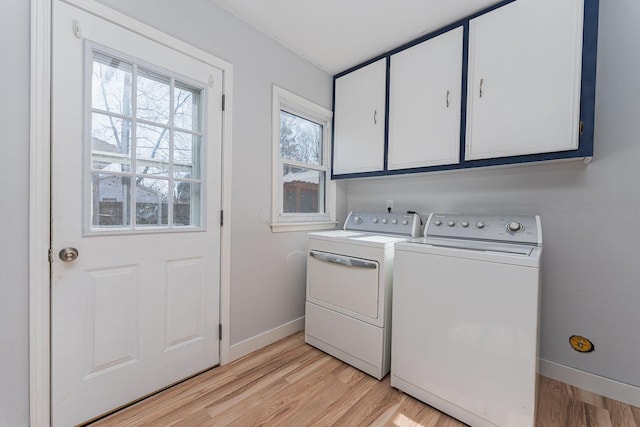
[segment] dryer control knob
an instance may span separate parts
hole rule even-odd
[[[408,220],[403,220],[402,223],[403,225],[407,225],[408,224]]]
[[[522,231],[523,227],[521,223],[514,221],[512,222],[510,222],[507,226],[507,230],[512,233],[516,233]]]
[[[383,224],[387,224],[388,220],[385,218],[383,218],[382,221]]]
[[[378,223],[378,219],[377,218],[373,218],[372,222],[377,224]]]
[[[357,225],[358,224],[362,223],[363,220],[362,219],[360,216],[356,216],[354,217],[354,221]]]
[[[485,224],[481,222],[478,222],[476,225],[477,228],[480,229],[484,228]]]
[[[395,219],[394,218],[391,222],[393,223],[391,224],[397,224],[397,220]]]
[[[461,223],[462,227],[466,227],[465,228],[469,226],[469,223],[465,221]]]
[[[439,226],[443,223],[439,220],[435,220],[434,223],[436,226]]]
[[[448,222],[448,226],[452,227],[455,226],[455,221],[451,220]]]

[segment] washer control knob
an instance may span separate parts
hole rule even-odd
[[[378,219],[377,218],[373,218],[372,221],[375,225],[376,224],[378,223]]]
[[[391,224],[397,224],[398,221],[395,219],[394,218],[391,222],[393,223]]]
[[[523,227],[521,223],[514,221],[512,222],[510,222],[507,226],[507,230],[512,233],[516,233],[522,231]]]
[[[435,220],[434,223],[436,226],[439,226],[443,223],[439,220]]]
[[[448,226],[452,227],[455,226],[455,221],[451,220],[449,221],[448,222]]]
[[[483,229],[485,225],[483,222],[478,222],[476,225],[477,228],[479,229]]]
[[[465,221],[461,223],[462,227],[466,227],[465,228],[469,226],[469,223]]]
[[[408,219],[407,221],[406,219],[402,221],[403,226],[404,225],[407,225],[408,223]]]
[[[388,220],[385,218],[383,218],[381,222],[384,224],[387,224]]]
[[[363,221],[361,217],[356,215],[354,218],[354,223],[359,224],[363,222],[361,221]]]

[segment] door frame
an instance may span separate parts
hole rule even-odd
[[[231,167],[233,91],[233,65],[211,54],[92,0],[31,0],[30,93],[29,238],[29,387],[30,425],[35,427],[51,425],[51,303],[50,244],[51,222],[51,105],[52,1],[60,1],[83,10],[217,68],[223,71],[222,93],[226,96],[222,119],[222,182],[221,209],[229,212],[231,204]],[[227,213],[221,232],[220,287],[220,322],[222,326],[222,335],[220,343],[220,366],[229,362],[230,274],[231,220]]]

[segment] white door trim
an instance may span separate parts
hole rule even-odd
[[[50,266],[49,262],[50,228],[50,151],[51,135],[50,131],[51,75],[51,44],[52,0],[31,0],[30,143],[29,250],[29,301],[30,341],[29,359],[30,393],[30,425],[34,427],[49,426],[51,409],[50,385]],[[223,74],[223,91],[226,105],[223,113],[222,140],[222,163],[223,167],[221,208],[227,212],[221,234],[220,321],[222,325],[222,339],[220,343],[220,365],[229,362],[230,276],[230,236],[231,224],[229,212],[231,201],[231,155],[233,96],[233,65],[210,54],[92,0],[60,0],[148,38],[222,70]]]

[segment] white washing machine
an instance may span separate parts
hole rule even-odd
[[[424,237],[395,245],[391,385],[472,426],[534,426],[537,382],[540,269],[542,238],[539,216],[431,214],[425,226]]]
[[[392,264],[394,255],[393,245],[420,234],[420,218],[415,214],[377,213],[352,213],[345,220],[344,230],[310,233],[308,237],[307,280],[305,315],[305,342],[312,345],[378,379],[383,378],[390,370]]]

